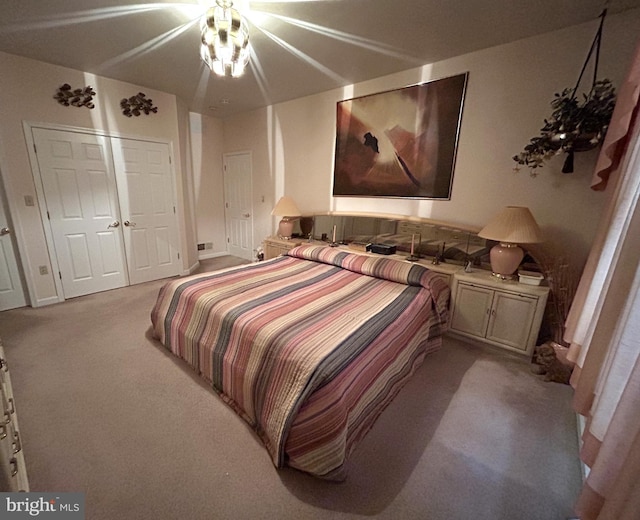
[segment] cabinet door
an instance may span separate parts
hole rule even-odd
[[[480,337],[484,337],[488,325],[493,294],[492,290],[468,284],[459,283],[457,287],[456,296],[456,300],[450,329]]]
[[[523,351],[527,351],[527,342],[530,334],[538,298],[496,291],[494,298],[486,338]]]
[[[17,417],[10,376],[6,362],[2,345],[0,343],[0,490],[15,491],[29,491],[29,487],[24,457],[22,449],[22,442],[19,431]]]

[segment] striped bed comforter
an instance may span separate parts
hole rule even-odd
[[[151,315],[154,336],[173,354],[184,360],[212,385],[222,398],[253,427],[264,443],[276,467],[287,465],[326,479],[343,480],[348,455],[422,361],[426,353],[439,347],[447,315],[449,286],[425,267],[380,257],[365,256],[322,246],[305,245],[294,248],[285,256],[255,264],[173,280],[162,287]]]

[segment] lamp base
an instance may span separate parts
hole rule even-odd
[[[514,280],[518,279],[516,274],[506,275],[494,272],[493,271],[490,275],[502,281]]]
[[[279,222],[278,233],[278,237],[285,239],[290,239],[293,233],[294,223],[295,221],[291,219],[285,217]]]
[[[524,251],[516,244],[501,242],[493,247],[490,252],[490,261],[493,276],[502,280],[510,280],[514,278],[514,275],[524,256]]]

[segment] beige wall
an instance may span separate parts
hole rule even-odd
[[[553,33],[473,53],[337,90],[284,103],[224,120],[224,151],[253,150],[254,211],[256,215],[255,246],[265,236],[275,231],[276,219],[269,214],[278,196],[291,195],[303,212],[334,211],[366,211],[418,216],[472,226],[482,226],[505,205],[524,205],[529,207],[552,243],[574,258],[580,267],[587,256],[606,194],[591,192],[589,184],[596,153],[590,152],[576,155],[575,174],[561,174],[563,158],[557,157],[534,179],[526,171],[512,172],[515,164],[511,159],[539,130],[550,111],[549,103],[555,92],[574,86],[597,27],[597,20],[589,23]],[[393,89],[469,71],[451,201],[331,197],[334,144],[336,101]],[[640,30],[640,9],[606,19],[600,64],[600,77],[609,77],[617,85],[624,76]],[[588,89],[591,81],[590,74],[583,83]]]
[[[222,162],[223,148],[223,126],[221,120],[200,114],[190,113],[191,154],[193,166],[196,222],[196,231],[197,243],[212,243],[212,249],[200,251],[198,256],[202,259],[226,254],[226,241],[224,221],[224,190]]]
[[[175,96],[149,89],[19,57],[0,52],[0,167],[31,300],[33,305],[58,301],[39,208],[25,206],[24,196],[29,195],[37,199],[23,128],[23,122],[43,123],[99,130],[115,135],[134,138],[139,137],[153,138],[171,143],[177,180],[178,210],[183,268],[187,269],[197,260],[192,229],[193,221],[185,210],[186,191],[188,187],[183,170],[186,164],[180,146],[185,143],[186,135],[180,133],[178,108]],[[61,106],[53,97],[59,86],[68,83],[74,88],[91,85],[97,92],[94,109]],[[127,118],[121,114],[119,104],[121,99],[140,92],[144,92],[158,108],[157,114]],[[38,266],[48,266],[49,274],[40,276]],[[187,125],[184,107],[180,119]]]
[[[24,205],[24,195],[36,196],[23,129],[23,121],[94,129],[127,137],[147,137],[171,142],[175,163],[183,269],[187,271],[197,264],[196,242],[213,242],[213,249],[202,257],[225,253],[222,153],[245,151],[253,152],[254,249],[274,230],[278,220],[269,213],[280,195],[292,195],[304,212],[337,211],[367,211],[419,216],[479,227],[506,204],[528,205],[549,237],[581,264],[586,256],[606,195],[588,190],[595,152],[577,155],[575,174],[561,175],[562,158],[557,158],[534,179],[524,171],[514,174],[512,157],[537,133],[548,113],[553,93],[574,84],[596,29],[597,21],[580,26],[451,59],[370,81],[277,105],[221,121],[211,117],[188,113],[185,105],[172,95],[0,52],[0,168],[31,297],[37,303],[57,299],[52,275],[39,275],[38,265],[50,265],[39,208]],[[336,101],[392,89],[469,71],[469,75],[451,201],[441,201],[331,197]],[[607,17],[600,67],[601,77],[609,77],[618,84],[624,75],[640,30],[640,9]],[[98,92],[95,110],[60,106],[52,97],[62,83],[78,86],[92,85]],[[156,115],[127,118],[120,113],[119,100],[143,90],[159,109]]]
[[[183,203],[183,210],[180,215],[184,220],[185,233],[182,233],[182,241],[181,250],[184,254],[183,267],[191,273],[200,264],[197,257],[196,234],[196,213],[194,196],[193,167],[190,150],[191,146],[190,123],[190,115],[187,105],[181,100],[176,98],[179,141],[178,142],[180,152],[179,159],[179,170],[183,173],[176,180],[179,185],[178,192],[178,199]]]

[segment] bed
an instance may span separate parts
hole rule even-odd
[[[448,316],[449,289],[445,282],[424,266],[380,257],[367,256],[323,246],[307,245],[295,247],[285,255],[268,261],[172,280],[162,287],[151,313],[153,335],[170,351],[190,365],[250,425],[263,442],[276,467],[290,466],[324,479],[342,480],[346,477],[348,456],[429,352],[439,349]]]

